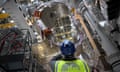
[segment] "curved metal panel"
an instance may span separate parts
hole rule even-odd
[[[51,27],[53,27],[54,26],[57,19],[63,17],[67,16],[71,13],[70,12],[68,8],[64,3],[55,2],[51,3],[51,6],[49,7],[44,8],[44,10],[42,12],[41,18],[46,26]]]

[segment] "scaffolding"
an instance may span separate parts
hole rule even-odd
[[[31,49],[32,45],[32,39],[30,33],[28,29],[22,29],[14,28],[11,28],[7,29],[0,29],[0,72],[2,71],[3,72],[34,72],[33,69],[33,65],[34,63]]]

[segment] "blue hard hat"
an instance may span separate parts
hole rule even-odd
[[[60,49],[62,54],[65,55],[73,55],[75,52],[75,48],[74,44],[70,41],[68,40],[64,40],[61,45]]]

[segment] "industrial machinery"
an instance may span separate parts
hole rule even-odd
[[[119,46],[119,42],[120,40],[116,38],[115,37],[110,35],[110,29],[114,28],[112,24],[111,26],[110,20],[111,22],[114,18],[118,17],[118,11],[116,11],[120,8],[116,6],[120,5],[119,4],[119,1],[117,1],[118,3],[114,2],[114,0],[107,0],[107,2],[104,1],[106,0],[64,0],[64,4],[62,1],[60,2],[56,0],[55,1],[57,2],[51,1],[49,1],[44,3],[40,3],[40,6],[36,7],[35,15],[41,19],[45,25],[46,26],[50,28],[52,30],[53,34],[52,36],[54,44],[58,44],[65,39],[68,39],[72,41],[76,44],[80,42],[80,44],[78,44],[80,48],[78,50],[82,51],[80,53],[84,59],[88,62],[90,66],[94,67],[98,67],[101,68],[102,72],[112,70],[116,72],[118,72],[120,71],[119,66],[120,68],[120,53],[118,49],[119,47],[117,48],[115,43],[116,41]],[[73,11],[75,8],[77,16],[75,16],[70,12],[70,8],[73,8]],[[84,36],[82,42],[80,40],[81,38],[79,34],[81,32],[82,32]],[[75,17],[78,17],[78,23],[76,23],[76,20],[73,20],[77,18]],[[111,38],[113,37],[118,40],[116,40],[114,43],[114,39]],[[119,33],[119,27],[116,28],[118,28],[117,30]],[[106,9],[108,9],[108,15],[107,14],[107,10],[104,9]],[[107,8],[107,3],[109,7]],[[117,34],[118,36],[120,35],[118,34]],[[79,37],[78,38],[78,39],[75,38]],[[115,10],[115,14],[114,12]],[[31,14],[32,16],[32,13]]]
[[[36,13],[39,12],[39,13],[35,15],[39,16],[40,13],[40,18],[43,22],[45,25],[46,26],[50,28],[52,30],[53,34],[53,40],[54,44],[58,44],[62,42],[64,39],[68,39],[74,42],[75,42],[75,37],[76,39],[75,35],[77,34],[77,31],[74,25],[73,20],[71,15],[70,10],[67,5],[63,4],[65,3],[55,2],[51,2],[43,4],[39,6],[38,7]]]

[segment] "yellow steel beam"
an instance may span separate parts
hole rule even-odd
[[[7,13],[2,13],[4,14],[0,14],[0,19],[4,19],[9,17],[10,15]]]
[[[96,45],[94,40],[93,39],[93,38],[86,25],[84,22],[84,21],[80,14],[77,14],[77,12],[74,12],[75,16],[75,18],[79,20],[82,26],[85,31],[88,38],[91,44],[95,51],[97,51],[98,55],[99,53],[97,49],[97,45]]]
[[[77,20],[78,19],[80,21],[81,25],[83,28],[89,40],[91,45],[93,48],[95,55],[93,60],[95,61],[94,64],[95,62],[94,66],[96,66],[98,63],[99,58],[100,54],[100,53],[97,48],[97,46],[95,42],[96,41],[94,41],[92,36],[85,23],[81,15],[79,14],[75,11],[74,13]]]
[[[10,28],[16,25],[12,23],[7,23],[5,24],[0,24],[0,29]]]

